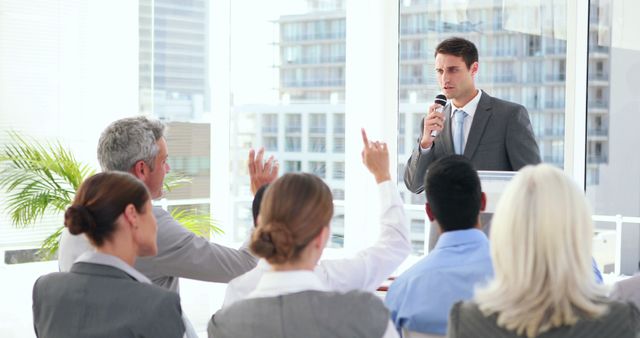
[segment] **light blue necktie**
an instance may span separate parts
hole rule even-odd
[[[467,115],[467,113],[459,109],[454,112],[454,117],[456,125],[456,129],[455,129],[453,137],[455,153],[461,155],[464,153],[464,120]]]

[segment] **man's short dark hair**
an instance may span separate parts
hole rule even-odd
[[[426,197],[431,209],[433,216],[437,221],[443,232],[473,228],[477,223],[481,205],[481,199],[482,191],[479,177],[471,162],[461,155],[453,155],[438,160],[430,165],[425,181],[425,189]]]
[[[262,186],[257,190],[252,203],[252,212],[253,216],[254,226],[255,228],[257,225],[257,218],[259,214],[260,210],[260,205],[265,192],[269,184],[266,184]]]
[[[475,45],[470,41],[463,38],[457,37],[451,37],[439,43],[434,52],[434,58],[438,54],[452,55],[462,57],[468,69],[470,68],[473,63],[478,61],[478,51]]]

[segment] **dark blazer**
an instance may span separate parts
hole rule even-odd
[[[120,269],[104,265],[82,262],[74,263],[69,273],[53,273],[40,277],[36,282],[33,289],[33,311],[35,332],[38,337],[64,338],[133,337],[182,337],[186,329],[182,319],[179,295],[156,286],[139,282]]]
[[[640,314],[636,306],[630,303],[606,302],[609,309],[604,315],[596,319],[580,319],[573,326],[564,326],[552,329],[539,335],[540,338],[640,338]],[[447,337],[454,338],[522,338],[513,331],[509,331],[497,325],[497,314],[485,317],[479,309],[477,304],[472,302],[459,302],[454,305],[450,313]]]
[[[536,164],[541,162],[539,149],[534,136],[527,110],[521,105],[491,97],[486,92],[482,92],[472,123],[464,151],[464,156],[471,160],[477,170],[516,171],[528,164]],[[451,126],[451,105],[447,105],[443,112],[447,116],[443,131],[435,139],[431,149],[428,153],[422,154],[420,147],[421,134],[405,168],[404,181],[408,189],[416,194],[424,191],[424,181],[426,172],[430,164],[440,158],[455,154]],[[423,117],[420,130],[422,134],[424,121]]]

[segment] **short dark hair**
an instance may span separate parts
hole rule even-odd
[[[481,205],[481,197],[482,193],[480,180],[477,172],[470,161],[461,155],[452,155],[438,160],[430,165],[425,181],[425,189],[426,197],[434,217],[440,226],[443,232],[473,228],[477,223]]]
[[[252,210],[254,225],[254,227],[257,227],[257,220],[260,210],[260,205],[265,192],[269,185],[270,184],[266,184],[262,186],[256,191],[252,204]]]
[[[150,194],[144,183],[129,173],[114,171],[95,174],[84,181],[79,188],[72,205],[66,209],[64,223],[70,233],[75,235],[85,233],[92,243],[98,247],[102,246],[106,240],[110,239],[117,227],[116,221],[128,205],[132,204],[138,213],[151,212],[150,210],[145,210],[145,205],[150,199]]]
[[[457,37],[451,37],[439,43],[434,52],[434,58],[438,54],[452,55],[460,57],[464,59],[467,68],[470,68],[473,63],[478,61],[478,51],[475,45],[470,41],[463,38]]]

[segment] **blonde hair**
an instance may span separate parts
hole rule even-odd
[[[608,308],[600,302],[605,296],[604,288],[596,284],[591,263],[591,251],[593,231],[590,209],[581,189],[560,170],[549,165],[527,166],[519,172],[505,190],[497,206],[490,231],[491,251],[496,276],[485,289],[476,290],[475,300],[486,317],[497,313],[497,324],[520,335],[532,337],[556,327],[575,324],[580,317],[594,318],[604,314]]]

